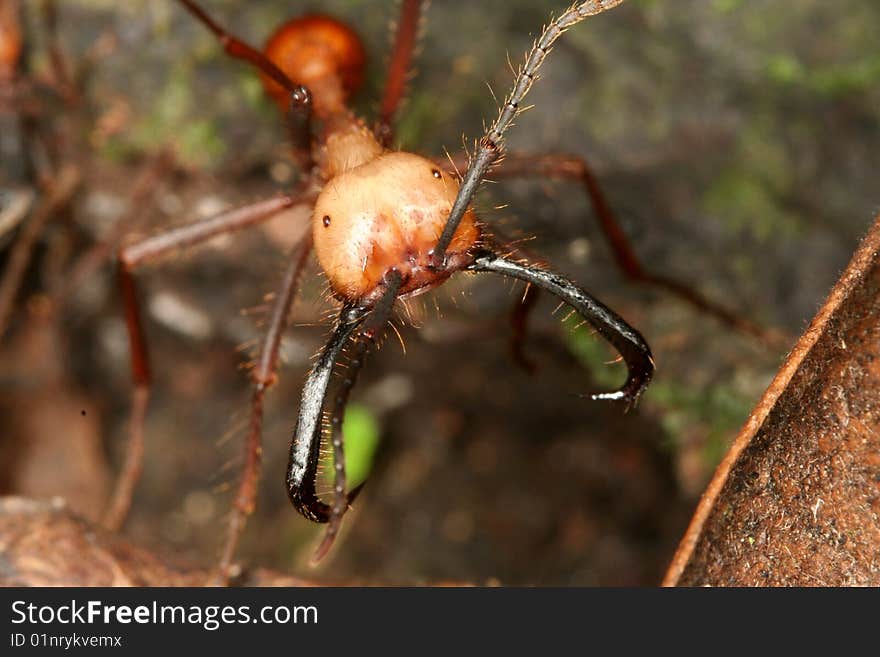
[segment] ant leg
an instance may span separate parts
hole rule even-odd
[[[245,459],[239,486],[230,515],[226,540],[222,551],[215,583],[222,584],[227,582],[238,543],[248,517],[254,510],[260,471],[264,396],[267,389],[275,382],[281,340],[288,323],[290,312],[300,279],[312,247],[312,235],[308,234],[292,256],[283,277],[280,289],[274,300],[259,355],[251,375],[253,386],[250,423],[245,446]]]
[[[734,312],[705,297],[695,289],[675,279],[648,271],[642,264],[631,245],[594,174],[584,158],[568,154],[525,155],[509,154],[492,169],[491,176],[498,178],[508,178],[540,176],[576,181],[581,184],[591,203],[603,233],[611,249],[617,266],[630,280],[662,289],[675,295],[699,311],[712,316],[740,332],[757,338],[771,345],[776,339],[774,332],[766,330]]]
[[[189,12],[217,37],[227,54],[234,58],[243,60],[251,64],[291,93],[297,90],[299,86],[292,82],[289,77],[261,52],[228,32],[216,22],[193,0],[178,0]]]
[[[528,374],[532,375],[537,371],[537,366],[525,353],[525,347],[528,319],[540,297],[540,289],[530,283],[526,283],[523,289],[522,295],[518,297],[510,310],[509,323],[510,332],[509,343],[509,352],[515,364]],[[505,246],[505,251],[508,256],[516,254],[524,258],[534,261],[541,259],[531,253],[527,248],[508,237],[498,227],[494,227],[492,232],[496,241],[500,240]]]
[[[50,181],[45,198],[37,207],[23,228],[11,251],[7,266],[0,281],[0,340],[6,331],[18,292],[32,256],[34,246],[43,233],[45,227],[54,215],[66,206],[75,193],[81,179],[79,171],[71,164],[61,170],[57,178]]]
[[[622,356],[628,368],[628,376],[623,386],[616,391],[591,395],[592,399],[601,400],[623,401],[629,407],[636,403],[653,376],[654,362],[650,349],[642,336],[615,313],[574,283],[557,274],[533,266],[521,264],[484,249],[476,254],[473,264],[467,268],[472,271],[491,272],[518,279],[534,285],[556,296],[574,309],[600,333]]]
[[[389,60],[387,76],[375,132],[381,144],[385,147],[389,147],[394,135],[393,123],[398,109],[404,96],[411,73],[411,68],[418,42],[420,19],[427,0],[401,0],[401,10],[396,26],[393,49]]]
[[[526,373],[533,374],[536,369],[534,362],[525,354],[524,346],[528,319],[540,296],[539,289],[527,282],[522,296],[513,308],[510,317],[511,330],[510,343],[510,352],[513,359]]]
[[[121,527],[129,510],[134,488],[141,472],[144,443],[143,437],[145,417],[152,377],[151,376],[146,338],[141,319],[134,269],[144,262],[153,260],[184,247],[191,246],[221,234],[236,231],[266,220],[301,201],[286,194],[240,208],[200,221],[173,229],[122,249],[118,256],[118,272],[130,345],[133,380],[131,416],[127,449],[123,466],[103,520],[105,527],[115,530]]]
[[[290,447],[290,456],[287,473],[288,494],[292,504],[304,516],[316,523],[325,523],[331,520],[335,510],[317,498],[315,480],[320,452],[324,403],[332,371],[350,336],[361,326],[359,347],[351,363],[356,374],[368,346],[375,342],[388,321],[403,280],[398,271],[392,270],[385,275],[383,294],[372,308],[344,305],[334,331],[309,375],[303,388],[300,413]],[[341,431],[341,417],[348,391],[337,397],[337,406],[334,412],[337,422],[333,425]],[[346,496],[346,503],[336,505],[341,514],[359,491],[358,487]],[[337,448],[341,447],[341,432],[336,435]],[[318,559],[330,548],[328,544],[322,553],[319,547]],[[337,479],[337,491],[341,482],[344,490],[344,480]],[[354,382],[353,377],[350,382],[343,385],[350,388]],[[331,544],[336,531],[329,538]]]
[[[194,0],[178,0],[190,13],[217,37],[228,56],[248,62],[285,89],[290,95],[290,105],[287,115],[288,127],[301,162],[305,167],[310,164],[308,137],[311,113],[311,95],[305,87],[294,82],[264,54],[228,32],[208,15],[206,11]]]

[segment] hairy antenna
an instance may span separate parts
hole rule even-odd
[[[463,179],[457,196],[433,254],[434,267],[443,267],[447,249],[465,212],[470,204],[477,189],[488,169],[501,153],[504,135],[518,113],[522,102],[535,80],[538,71],[548,54],[554,42],[569,28],[588,17],[604,12],[621,4],[624,0],[587,0],[571,7],[546,27],[526,57],[526,62],[518,74],[511,92],[508,96],[495,122],[480,142],[480,146]]]

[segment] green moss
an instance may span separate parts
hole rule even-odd
[[[713,467],[718,463],[728,448],[730,439],[749,415],[752,399],[731,385],[723,384],[696,388],[673,382],[660,380],[652,383],[645,395],[645,402],[662,408],[660,416],[664,431],[673,447],[675,437],[697,433],[705,435],[704,459],[708,467]]]
[[[219,133],[215,122],[207,119],[202,119],[189,122],[178,137],[178,156],[185,162],[190,162],[209,167],[211,163],[216,163],[221,157],[225,150],[225,145]]]
[[[164,86],[157,95],[149,114],[138,118],[124,136],[108,147],[107,152],[112,153],[139,151],[153,151],[168,144],[173,144],[181,161],[187,164],[202,167],[208,167],[222,156],[225,146],[218,127],[213,120],[195,116],[199,109],[194,104],[191,91],[192,83],[189,66],[180,65],[173,68],[168,75]]]
[[[346,438],[346,461],[349,481],[355,486],[366,480],[372,467],[375,454],[379,444],[379,426],[375,417],[367,407],[353,404],[346,411],[343,426],[343,431]]]
[[[744,0],[712,0],[712,6],[714,10],[722,14],[729,14],[739,9],[744,4]]]
[[[765,75],[772,82],[790,87],[798,87],[815,95],[834,98],[874,90],[880,83],[880,56],[874,55],[849,62],[827,64],[811,68],[791,53],[783,53],[769,57],[765,66]]]
[[[429,123],[437,120],[437,105],[426,95],[413,95],[406,104],[406,111],[401,113],[396,127],[397,138],[402,145],[412,146],[423,142],[423,136]]]
[[[707,188],[703,195],[702,204],[705,211],[722,219],[733,232],[746,231],[762,242],[794,235],[799,228],[798,218],[787,211],[780,200],[790,195],[796,182],[788,152],[776,126],[760,114],[740,134],[738,142],[728,164]]]
[[[242,102],[247,105],[248,109],[258,114],[267,124],[283,120],[276,106],[265,92],[261,79],[249,70],[240,70],[236,78],[235,101]]]
[[[582,365],[588,370],[598,386],[612,388],[621,385],[625,379],[625,369],[623,365],[608,365],[611,361],[615,360],[616,355],[612,355],[610,349],[604,342],[597,338],[594,331],[588,324],[584,324],[575,313],[565,318],[563,323],[566,329],[567,346]]]
[[[875,56],[847,64],[837,65],[818,70],[811,76],[810,83],[811,88],[824,95],[833,97],[848,95],[855,92],[863,92],[875,89],[880,82],[880,56]]]
[[[807,74],[802,63],[793,55],[789,53],[784,53],[770,56],[767,60],[765,66],[765,74],[771,81],[781,84],[793,84],[802,81]]]
[[[372,412],[365,406],[357,404],[351,404],[346,409],[343,425],[346,474],[349,490],[366,480],[371,470],[380,439],[379,424]],[[327,479],[332,481],[334,469],[333,450],[329,450],[324,469]]]
[[[751,172],[737,168],[730,168],[715,180],[704,195],[703,201],[706,211],[723,219],[731,231],[748,231],[762,241],[766,241],[778,232],[780,226],[794,227],[784,220],[784,214],[778,207],[773,196],[765,182]]]

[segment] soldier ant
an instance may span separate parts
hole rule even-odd
[[[303,269],[312,249],[341,308],[331,334],[305,381],[296,429],[291,440],[286,484],[291,504],[310,521],[330,524],[314,558],[320,559],[331,547],[342,517],[360,488],[347,492],[341,418],[365,357],[381,338],[397,300],[427,292],[459,272],[490,272],[525,282],[530,290],[544,290],[572,308],[617,350],[627,365],[628,377],[619,390],[591,395],[591,399],[617,401],[628,407],[635,404],[653,376],[654,364],[649,346],[637,330],[571,280],[519,257],[511,257],[474,213],[470,203],[486,173],[511,178],[535,174],[581,181],[590,198],[619,265],[633,279],[664,287],[698,307],[748,332],[751,326],[680,283],[645,271],[635,256],[587,165],[580,158],[553,155],[534,157],[503,154],[505,137],[554,42],[574,24],[622,4],[623,0],[583,0],[564,11],[543,30],[518,73],[513,88],[462,177],[424,156],[391,150],[395,115],[403,97],[424,2],[403,0],[377,123],[370,127],[349,109],[348,100],[361,84],[365,54],[357,34],[335,18],[314,14],[284,22],[261,52],[226,31],[194,0],[178,0],[179,4],[216,36],[229,56],[247,62],[258,71],[267,93],[277,102],[290,127],[295,155],[307,173],[295,190],[145,239],[119,251],[119,274],[129,338],[134,383],[128,452],[105,523],[117,528],[124,519],[141,466],[144,426],[151,380],[147,343],[140,315],[134,270],[140,265],[222,234],[254,226],[295,205],[311,205],[311,232],[293,251],[274,302],[252,375],[253,391],[244,465],[219,565],[218,582],[227,581],[240,533],[254,508],[260,461],[264,396],[275,380],[280,342]],[[319,499],[315,486],[321,443],[329,437],[335,457],[335,484],[332,504]],[[331,376],[348,348],[348,364],[324,423]]]

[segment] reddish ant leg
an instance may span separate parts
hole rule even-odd
[[[616,264],[626,277],[635,282],[657,287],[673,294],[699,311],[707,314],[740,332],[756,338],[770,345],[777,339],[774,334],[704,296],[692,287],[672,278],[650,272],[641,263],[595,176],[584,158],[576,155],[562,154],[529,155],[508,154],[490,171],[493,178],[546,177],[580,182],[591,203],[602,231],[612,251]]]
[[[420,20],[424,6],[428,3],[424,0],[402,0],[400,15],[397,23],[392,53],[389,60],[388,71],[379,112],[378,120],[375,132],[382,146],[389,147],[394,135],[393,126],[396,114],[405,94],[418,41]]]
[[[215,583],[219,585],[227,583],[236,549],[248,518],[255,508],[257,489],[260,473],[263,412],[265,391],[275,382],[281,339],[288,324],[290,312],[300,280],[312,247],[312,239],[309,233],[291,257],[283,278],[280,289],[275,297],[269,320],[256,364],[251,373],[253,388],[249,428],[244,451],[244,463],[239,486],[230,515],[227,536],[222,551]]]
[[[509,344],[509,352],[514,363],[527,373],[531,375],[536,372],[537,366],[525,353],[525,347],[528,319],[541,296],[539,288],[527,282],[522,291],[522,295],[518,297],[510,311],[509,322],[510,333]],[[541,262],[541,258],[530,251],[521,244],[516,244],[497,227],[492,228],[495,243],[501,243],[505,245],[506,253],[510,255],[516,254],[520,257],[536,262]]]
[[[308,202],[312,199],[299,199],[286,195],[279,196],[243,207],[157,235],[122,249],[118,256],[120,284],[130,345],[133,380],[132,411],[127,450],[123,467],[117,480],[103,524],[110,529],[118,529],[123,523],[130,507],[133,492],[141,471],[144,441],[143,437],[145,414],[152,380],[145,334],[141,319],[134,269],[141,264],[182,248],[200,243],[218,235],[243,229],[267,220],[297,203]]]
[[[279,68],[261,52],[228,32],[216,22],[193,0],[179,0],[189,11],[196,18],[214,34],[223,46],[227,54],[234,58],[243,60],[251,64],[284,88],[290,93],[296,92],[299,87]]]
[[[295,153],[301,164],[307,169],[311,167],[311,159],[309,138],[312,107],[311,95],[307,88],[295,82],[263,53],[227,31],[209,16],[201,6],[192,0],[178,0],[189,12],[215,35],[229,56],[247,62],[255,67],[264,75],[282,87],[288,93],[286,117],[289,131],[295,149]]]
[[[527,282],[522,296],[513,308],[510,317],[511,330],[510,345],[510,352],[514,362],[530,375],[536,371],[536,366],[533,361],[526,356],[524,349],[528,318],[540,296],[540,290]]]

